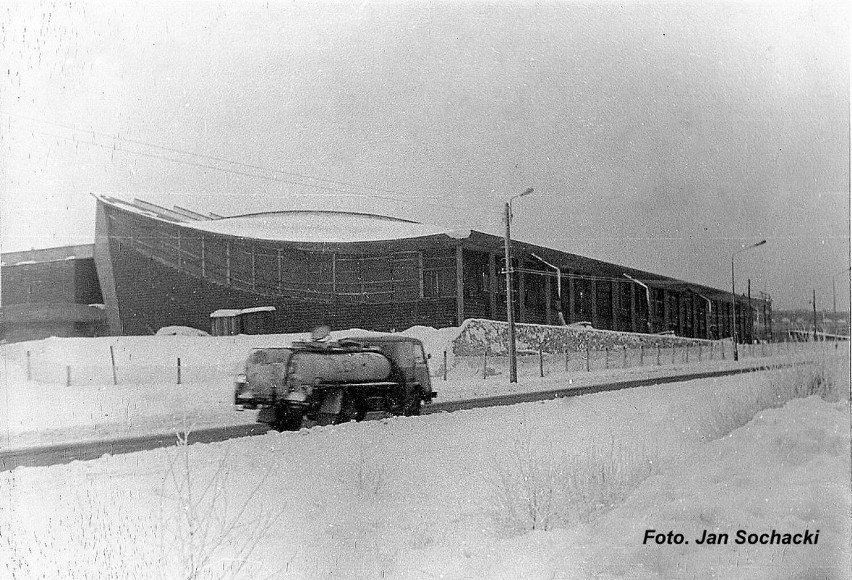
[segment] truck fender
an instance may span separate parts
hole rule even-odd
[[[343,389],[328,389],[325,394],[319,410],[320,413],[335,415],[339,414],[342,406],[343,393]]]

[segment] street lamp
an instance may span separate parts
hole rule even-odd
[[[511,238],[510,226],[512,217],[512,200],[531,194],[534,188],[529,187],[521,193],[510,198],[505,207],[505,236],[504,240],[505,260],[506,297],[508,333],[509,379],[510,383],[517,383],[517,377],[516,342],[515,332],[514,311],[512,302],[511,259],[511,254],[510,250]]]
[[[647,285],[632,277],[625,273],[623,273],[623,276],[635,283],[639,285],[645,289],[646,299],[648,311],[647,325],[648,329],[648,333],[652,333],[652,305],[650,293],[650,289]]]
[[[734,264],[734,257],[738,254],[765,244],[766,240],[761,241],[746,247],[743,247],[739,250],[733,253],[731,257],[732,298],[732,311],[731,315],[732,327],[733,349],[733,357],[735,361],[738,360],[737,334],[736,313],[736,304]]]

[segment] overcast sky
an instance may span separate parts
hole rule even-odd
[[[355,209],[501,233],[502,202],[530,186],[536,193],[515,203],[514,236],[528,241],[725,289],[730,287],[730,255],[744,245],[768,238],[767,245],[737,256],[737,291],[768,291],[779,308],[808,308],[812,287],[817,290],[817,307],[831,309],[833,275],[841,310],[848,309],[849,287],[849,14],[844,2],[579,4],[477,3],[127,2],[4,2],[0,32],[0,146],[3,176],[2,251],[92,242],[94,227],[93,191],[229,215],[298,207]]]

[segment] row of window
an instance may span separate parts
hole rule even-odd
[[[278,248],[271,244],[230,240],[193,232],[168,224],[162,224],[152,227],[142,218],[112,214],[111,233],[121,249],[130,248],[168,266],[198,277],[251,292],[328,302],[379,303],[455,296],[455,257],[451,256],[405,251],[384,255],[357,255]]]

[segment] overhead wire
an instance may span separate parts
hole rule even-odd
[[[25,128],[30,134],[44,136],[78,144],[83,144],[108,150],[116,151],[226,173],[303,187],[351,197],[362,197],[386,200],[416,205],[428,205],[446,209],[483,211],[481,207],[425,201],[424,199],[445,199],[438,196],[427,196],[419,195],[415,201],[402,192],[319,177],[241,162],[219,157],[132,139],[21,115],[0,111],[4,115],[10,119],[14,118],[27,120],[72,131],[72,137]],[[227,164],[272,174],[266,175],[204,163],[195,162],[119,146],[119,143],[127,143],[173,153]],[[342,189],[319,183],[309,183],[279,177],[273,174],[289,175],[305,179],[340,185],[350,190]],[[94,140],[97,135],[113,141],[112,145],[98,143]],[[74,133],[92,135],[92,140],[79,139]],[[359,192],[358,189],[375,191],[390,194],[386,195]]]

